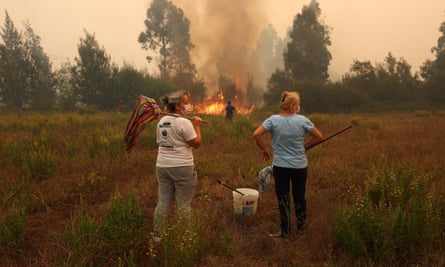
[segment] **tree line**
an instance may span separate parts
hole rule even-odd
[[[78,45],[78,55],[74,59],[74,63],[66,62],[59,69],[53,70],[51,62],[40,43],[40,38],[33,30],[29,23],[24,23],[24,30],[19,32],[6,10],[5,22],[0,32],[0,46],[0,105],[3,110],[19,110],[48,111],[57,110],[70,111],[85,108],[107,111],[119,109],[131,110],[138,94],[144,94],[155,99],[173,90],[182,89],[190,92],[197,103],[207,98],[209,93],[204,82],[199,76],[190,56],[190,52],[194,47],[190,34],[190,22],[182,10],[168,0],[153,0],[146,14],[145,29],[138,38],[141,48],[148,51],[147,61],[158,63],[159,74],[155,75],[126,64],[119,66],[113,63],[110,56],[91,33],[86,30]],[[278,39],[269,24],[258,39],[258,47],[268,47],[269,53],[261,52],[263,60],[258,63],[265,69],[275,67],[267,73],[269,78],[263,88],[258,88],[249,77],[246,94],[239,96],[256,105],[276,105],[283,90],[297,90],[302,95],[303,103],[302,109],[306,112],[362,112],[443,108],[445,104],[445,21],[440,25],[437,45],[431,49],[435,59],[425,61],[418,73],[412,73],[411,66],[403,57],[397,58],[390,51],[383,62],[373,64],[369,61],[353,61],[348,72],[337,81],[330,81],[328,70],[332,57],[328,48],[331,44],[329,26],[320,21],[321,10],[317,1],[313,0],[296,15],[285,40],[273,40],[277,46],[271,45],[271,39]],[[222,73],[218,81],[224,95],[235,96],[236,84]],[[276,54],[281,58],[273,59]]]
[[[274,72],[269,79],[264,99],[267,104],[274,104],[278,98],[282,88],[296,89],[302,96],[303,105],[302,109],[307,112],[357,112],[364,111],[369,112],[382,111],[401,111],[432,108],[434,109],[443,108],[445,103],[445,21],[439,26],[440,35],[436,46],[431,49],[436,59],[426,61],[421,67],[419,73],[412,73],[411,66],[404,58],[396,58],[390,51],[383,62],[372,64],[370,60],[363,61],[353,60],[349,72],[343,75],[339,81],[331,82],[327,71],[332,57],[328,49],[331,44],[329,34],[331,29],[326,25],[320,22],[321,10],[317,1],[313,0],[309,5],[303,7],[301,13],[296,15],[289,35],[290,39],[283,54],[284,68]]]

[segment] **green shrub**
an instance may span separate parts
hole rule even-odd
[[[28,157],[25,161],[26,170],[30,178],[35,179],[40,179],[49,177],[53,175],[56,171],[56,165],[52,155],[48,152],[43,151],[39,150],[30,150]]]
[[[100,266],[104,266],[111,263],[124,265],[126,266],[133,265],[135,260],[135,252],[141,247],[143,240],[143,215],[141,210],[136,203],[133,197],[129,195],[125,200],[120,194],[116,194],[111,200],[110,205],[110,209],[105,214],[101,224],[96,219],[85,212],[83,208],[79,217],[72,225],[68,226],[65,235],[68,246],[68,257],[66,264],[70,266],[83,266],[87,265]]]
[[[424,110],[416,110],[414,113],[415,116],[420,117],[427,117],[432,115],[431,112]]]
[[[23,163],[22,161],[25,157],[29,148],[29,143],[27,142],[19,142],[15,140],[11,139],[5,139],[7,140],[3,140],[3,144],[2,149],[5,156],[5,158],[10,160],[10,162],[4,162],[7,164],[12,163],[15,168],[20,168],[20,167]]]
[[[110,210],[105,214],[104,219],[100,227],[100,233],[107,242],[109,250],[108,257],[113,259],[126,258],[130,255],[134,254],[142,244],[144,235],[143,234],[143,213],[141,209],[137,204],[133,196],[129,196],[125,199],[119,194],[117,194],[112,198]]]
[[[436,195],[428,189],[433,188],[431,178],[425,175],[417,175],[412,168],[404,166],[393,167],[381,162],[370,174],[366,181],[365,193],[357,195],[355,204],[351,210],[337,210],[335,217],[334,236],[338,244],[355,256],[361,258],[369,258],[378,263],[389,262],[404,264],[411,260],[416,261],[419,257],[428,258],[421,253],[427,250],[436,242],[440,241],[442,228],[445,223],[443,211],[443,195]]]
[[[96,265],[100,262],[102,257],[104,257],[105,245],[105,240],[100,236],[98,224],[94,218],[89,216],[83,209],[78,219],[73,222],[73,224],[68,226],[65,233],[65,237],[68,246],[67,253],[68,253],[65,265],[70,266],[83,266]]]
[[[20,205],[14,205],[8,209],[5,213],[0,213],[0,255],[6,254],[8,250],[20,247],[23,242],[25,232],[26,228],[26,217],[25,206],[18,204]]]
[[[212,215],[209,208],[210,200],[208,184],[204,183],[201,190],[197,195],[200,205],[200,209],[195,211],[190,217],[185,218],[177,217],[165,222],[161,230],[161,242],[159,248],[151,240],[149,243],[149,250],[148,254],[152,262],[162,262],[162,266],[195,266],[201,253],[208,247],[208,241],[206,237],[211,226],[207,223],[212,220]]]
[[[234,136],[235,138],[239,138],[239,136],[247,135],[251,135],[254,129],[253,126],[252,121],[248,116],[242,115],[238,115],[233,121],[233,127],[234,127],[236,131]]]

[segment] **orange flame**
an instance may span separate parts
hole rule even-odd
[[[225,115],[225,111],[227,103],[224,100],[225,98],[223,93],[220,89],[214,97],[210,96],[202,103],[193,105],[193,111],[199,114],[224,115]],[[235,95],[234,100],[235,100],[232,104],[236,110],[235,114],[250,114],[255,109],[255,105],[250,105],[240,103],[238,99],[238,95]]]
[[[226,103],[219,101],[208,101],[208,100],[204,102],[206,103],[198,104],[194,105],[194,111],[200,114],[222,115],[226,115],[225,114]],[[236,114],[250,114],[255,108],[254,104],[250,106],[244,105],[238,105],[235,103],[233,103],[233,107],[234,106],[236,110]]]

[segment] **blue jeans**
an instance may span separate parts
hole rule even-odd
[[[275,189],[278,203],[280,218],[280,227],[283,234],[289,234],[290,228],[290,185],[292,185],[292,195],[293,197],[297,223],[297,230],[302,231],[305,224],[307,211],[305,197],[307,174],[307,167],[302,169],[286,168],[273,166],[273,173],[275,181]]]
[[[194,195],[197,182],[197,174],[194,166],[183,166],[181,167],[162,168],[158,167],[156,169],[156,173],[158,181],[158,202],[154,214],[154,233],[159,235],[165,222],[169,210],[172,205],[174,197],[176,198],[177,212],[178,218],[185,223],[190,219],[191,211],[191,202]]]

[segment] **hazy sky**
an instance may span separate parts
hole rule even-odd
[[[440,25],[445,19],[445,0],[318,0],[325,24],[332,28],[331,35],[332,45],[328,48],[333,57],[330,68],[331,75],[336,76],[347,73],[354,59],[369,60],[373,63],[382,62],[390,51],[397,58],[404,57],[416,72],[419,66],[427,59],[434,58],[430,48],[436,45],[440,34],[438,30]],[[0,0],[0,26],[4,25],[5,10],[8,12],[17,29],[23,30],[23,21],[28,20],[35,33],[41,37],[41,44],[53,63],[54,68],[69,59],[72,63],[77,55],[77,48],[80,39],[85,37],[83,30],[94,33],[98,42],[111,57],[113,62],[122,65],[124,61],[139,67],[153,68],[145,60],[146,52],[141,49],[137,39],[140,32],[144,30],[144,21],[147,9],[151,1],[141,0],[118,1],[114,0]],[[229,6],[241,2],[249,4],[256,13],[253,21],[263,28],[268,21],[272,23],[280,36],[283,37],[287,28],[291,26],[294,16],[301,12],[302,6],[310,4],[310,0],[301,1],[291,0],[173,0],[174,3],[187,12],[194,8],[194,17],[198,17],[202,11],[193,5],[218,2]],[[212,18],[199,22],[192,20],[192,32],[204,33],[207,26],[212,24]],[[206,44],[199,42],[200,47]],[[241,16],[237,14],[233,18]]]

